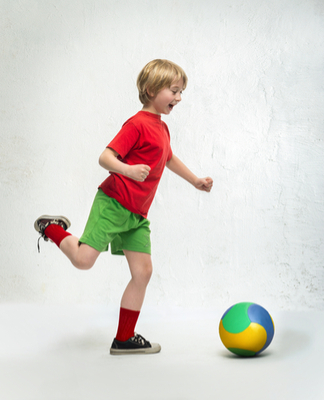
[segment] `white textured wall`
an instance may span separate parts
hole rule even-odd
[[[323,250],[324,172],[323,130],[324,4],[322,0],[164,0],[92,0],[1,0],[1,121],[0,162],[1,171],[0,298],[2,302],[92,303],[117,304],[129,277],[125,258],[103,254],[92,270],[84,272],[74,269],[53,244],[41,243],[41,254],[37,253],[34,221],[41,213],[61,213],[71,218],[73,234],[81,235],[97,186],[107,175],[98,165],[98,157],[125,120],[140,109],[135,82],[140,69],[152,58],[168,58],[183,66],[190,79],[181,104],[165,119],[171,131],[173,150],[197,175],[214,177],[213,194],[201,193],[166,170],[150,213],[155,271],[147,295],[146,304],[151,306],[226,307],[237,301],[253,300],[269,307],[292,309],[323,308],[324,274]]]

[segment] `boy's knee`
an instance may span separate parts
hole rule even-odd
[[[148,264],[145,269],[144,274],[145,279],[146,279],[148,283],[152,275],[153,271],[153,269],[152,264]]]
[[[77,259],[73,261],[73,265],[77,268],[83,270],[88,270],[92,268],[94,264],[92,261],[81,258],[82,259]]]
[[[137,279],[138,279],[143,283],[146,285],[148,284],[152,275],[153,270],[152,263],[146,263],[148,264],[144,264],[137,274]]]
[[[77,268],[83,270],[87,270],[91,268],[92,268],[96,261],[96,260],[100,253],[86,244],[82,244],[81,247],[79,244],[79,249],[72,262],[73,265]]]

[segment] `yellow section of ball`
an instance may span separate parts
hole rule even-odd
[[[264,346],[266,342],[267,338],[267,334],[265,329],[260,325],[256,323],[251,323],[248,328],[241,332],[235,334],[227,332],[224,328],[222,321],[220,321],[219,330],[219,334],[221,339],[223,343],[226,348],[231,348],[242,349],[251,351],[256,352],[260,351]]]

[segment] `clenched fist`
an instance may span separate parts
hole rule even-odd
[[[147,177],[148,176],[151,169],[148,165],[140,164],[136,164],[138,165],[129,165],[129,167],[127,175],[130,178],[136,181],[144,182]]]

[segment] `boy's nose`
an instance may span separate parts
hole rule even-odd
[[[180,102],[182,100],[180,92],[179,94],[178,92],[175,98],[177,102]]]

